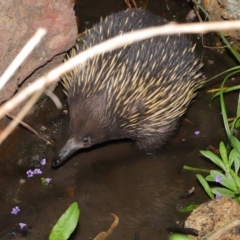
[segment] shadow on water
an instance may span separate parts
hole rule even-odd
[[[57,170],[52,170],[50,166],[52,157],[56,154],[66,141],[68,129],[68,116],[62,111],[67,109],[60,87],[55,92],[65,103],[64,109],[59,112],[49,99],[39,103],[37,109],[33,115],[26,117],[25,121],[38,130],[43,126],[47,127],[43,134],[54,140],[54,147],[48,146],[43,142],[26,130],[18,127],[0,147],[1,158],[0,173],[0,209],[0,239],[47,239],[50,232],[56,221],[73,201],[77,201],[81,210],[80,221],[76,230],[71,239],[93,239],[99,232],[107,230],[113,221],[113,217],[109,213],[115,213],[120,219],[119,225],[108,239],[133,239],[136,232],[140,233],[140,239],[167,239],[166,226],[176,226],[177,221],[182,222],[188,214],[179,214],[177,210],[179,206],[186,206],[192,203],[199,204],[208,200],[195,178],[195,173],[183,171],[181,166],[186,165],[204,168],[211,168],[210,164],[199,155],[199,150],[206,149],[208,145],[218,146],[219,141],[225,138],[219,108],[217,101],[213,102],[213,107],[209,106],[210,95],[203,89],[190,107],[178,133],[170,143],[156,154],[152,155],[144,155],[136,151],[130,141],[113,142],[101,145],[88,150],[78,152],[67,163]],[[86,18],[79,21],[84,22],[90,16],[95,16],[97,22],[100,15],[120,10],[124,8],[122,0],[112,6],[112,1],[105,1],[110,4],[103,5],[101,1],[83,1],[79,1],[76,11]],[[26,171],[31,167],[37,166],[42,158],[47,158],[47,164],[42,168],[43,174],[27,178]],[[156,5],[158,1],[149,1],[149,9],[159,9],[158,15],[170,14],[165,5],[171,1],[162,1],[163,4]],[[186,4],[181,3],[175,4],[173,0],[170,6],[176,9],[184,9],[179,16],[185,16],[188,10]],[[179,197],[185,194],[193,185],[196,189],[194,194],[189,200],[183,200]],[[207,61],[211,56],[205,54],[203,59],[206,63],[205,71],[207,76],[212,76],[213,72]],[[52,187],[43,187],[40,180],[41,177],[52,177]],[[11,211],[14,206],[19,206],[21,210],[17,215],[12,215]],[[26,223],[27,227],[22,230],[17,225],[21,222]],[[197,130],[201,133],[197,136],[193,133]],[[230,113],[234,114],[234,105]],[[104,7],[96,8],[101,3]],[[234,100],[228,98],[229,102]],[[224,67],[220,65],[219,69]]]

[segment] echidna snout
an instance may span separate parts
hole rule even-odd
[[[59,153],[52,161],[52,167],[56,168],[63,164],[69,157],[79,149],[88,148],[99,143],[105,142],[105,141],[117,138],[121,138],[118,131],[114,127],[109,128],[109,120],[108,116],[104,112],[104,108],[103,97],[100,95],[91,97],[91,101],[88,101],[86,98],[81,101],[80,105],[69,105],[69,138],[68,140]],[[76,111],[76,106],[77,108],[78,111]]]
[[[77,145],[74,139],[69,139],[62,149],[61,150],[59,154],[52,160],[52,167],[55,168],[59,166],[64,162],[66,161],[69,156],[70,156],[80,148],[82,147],[78,145]]]
[[[58,155],[53,159],[52,167],[58,167],[72,154],[79,149],[88,147],[109,140],[126,138],[134,140],[139,148],[151,153],[165,144],[174,134],[183,115],[186,111],[192,99],[196,96],[196,92],[205,82],[200,71],[202,65],[194,52],[194,48],[184,35],[172,35],[170,36],[160,36],[134,43],[113,51],[95,57],[89,60],[82,66],[78,66],[64,75],[62,80],[68,100],[69,110],[69,139]],[[78,41],[67,57],[67,59],[103,41],[126,32],[139,29],[166,24],[166,20],[147,11],[138,9],[132,9],[111,15],[86,32],[85,36]]]

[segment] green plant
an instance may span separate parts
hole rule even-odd
[[[224,143],[220,142],[219,148],[220,156],[210,151],[200,151],[202,155],[206,157],[216,165],[219,168],[215,170],[198,169],[185,166],[184,165],[184,169],[193,170],[199,170],[210,173],[205,178],[199,174],[196,175],[201,184],[208,195],[212,199],[214,199],[214,195],[217,197],[221,196],[225,196],[229,197],[234,198],[240,203],[240,179],[238,175],[239,171],[240,163],[240,144],[239,140],[235,137],[236,128],[240,127],[240,93],[239,96],[238,103],[237,107],[236,116],[230,124],[228,120],[226,107],[224,99],[224,95],[233,91],[240,90],[240,85],[238,85],[225,89],[224,86],[227,80],[240,72],[240,67],[239,65],[225,71],[210,79],[207,81],[210,81],[215,78],[223,75],[227,75],[223,80],[221,84],[220,89],[217,93],[213,95],[211,101],[217,97],[219,97],[223,121],[225,129],[229,142],[228,148]],[[239,63],[240,61],[240,57],[239,52],[235,51],[227,40],[223,35],[224,34],[218,33],[225,45]],[[192,0],[196,5],[205,15],[209,20],[210,18],[207,12],[196,0]],[[214,187],[210,187],[209,183],[213,183],[211,182],[215,182]]]
[[[230,197],[236,199],[240,204],[240,179],[238,175],[239,168],[240,164],[240,152],[235,148],[232,149],[229,154],[223,142],[220,142],[219,149],[220,153],[220,157],[208,150],[206,151],[200,151],[202,155],[206,157],[210,160],[221,169],[219,170],[211,170],[209,175],[205,178],[199,174],[196,175],[198,179],[202,185],[204,189],[211,199],[214,199],[214,193],[216,197],[223,196]],[[215,182],[221,187],[210,187],[208,182]],[[240,145],[240,142],[235,138],[238,142]],[[232,168],[234,165],[234,171]]]
[[[172,234],[169,238],[169,240],[190,240],[193,238],[190,238],[185,235],[179,234]]]
[[[79,218],[80,212],[77,202],[73,202],[68,208],[62,215],[57,222],[50,233],[49,240],[67,240],[70,236],[76,227]]]
[[[214,98],[219,97],[223,121],[225,129],[229,142],[228,149],[223,142],[220,142],[219,148],[220,156],[219,156],[208,150],[206,151],[200,151],[201,154],[206,157],[214,163],[220,169],[212,170],[201,169],[201,171],[207,172],[210,174],[205,178],[199,174],[196,175],[201,184],[208,195],[212,199],[214,199],[214,193],[216,197],[221,196],[225,196],[230,197],[236,199],[240,204],[240,179],[238,175],[240,166],[240,141],[235,137],[234,133],[239,124],[240,114],[240,94],[239,96],[236,114],[236,116],[232,122],[233,123],[229,123],[227,113],[226,107],[224,99],[224,94],[235,91],[240,89],[239,85],[226,89],[224,89],[224,85],[227,80],[233,75],[240,72],[240,66],[228,70],[223,73],[232,72],[226,76],[222,82],[219,91],[213,96],[211,100],[216,99]],[[214,182],[220,186],[214,187],[210,187],[209,182]],[[200,170],[198,169],[185,166],[184,165],[184,169],[193,170]]]

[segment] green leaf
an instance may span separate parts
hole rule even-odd
[[[239,122],[240,118],[240,90],[239,92],[238,101],[237,105],[237,109],[236,116],[234,120],[231,124],[231,132],[234,133],[234,128],[239,128],[240,124],[240,120]],[[240,87],[238,84],[236,87]]]
[[[208,150],[204,150],[206,151],[201,150],[200,153],[204,156],[211,160],[211,161],[222,169],[226,172],[227,170],[222,160],[216,155],[210,151]]]
[[[178,234],[172,234],[171,236],[170,234],[169,240],[190,240],[193,239],[186,236],[187,235]]]
[[[237,157],[235,156],[239,153],[238,152],[237,150],[233,148],[230,153],[229,156],[229,161],[230,167],[231,167],[233,163],[235,158]]]
[[[233,177],[239,191],[240,189],[240,179],[238,175],[231,169],[230,171],[232,172],[230,172],[232,176]]]
[[[80,211],[78,207],[78,203],[77,202],[73,202],[69,207],[63,214],[57,222],[50,233],[49,240],[67,240],[74,230],[78,222],[79,214],[80,216]]]
[[[238,86],[229,87],[226,89],[224,89],[224,93],[228,93],[233,91],[240,90],[240,85],[236,85]],[[215,98],[219,96],[220,94],[220,92],[216,92],[211,99],[211,101]]]
[[[215,187],[217,188],[213,188],[211,189],[212,193],[221,195],[222,196],[231,197],[229,198],[234,198],[235,196],[234,192],[225,188]]]
[[[205,191],[211,199],[214,199],[214,197],[211,191],[211,189],[209,185],[202,175],[198,174],[196,176],[203,187]]]
[[[196,168],[185,165],[184,164],[183,169],[186,170],[192,171],[203,172],[210,173],[210,169],[208,169]]]
[[[219,93],[220,93],[220,103],[222,114],[223,121],[226,133],[228,137],[229,140],[231,135],[231,134],[229,125],[228,120],[226,108],[224,100],[224,95],[223,97],[224,89],[224,85],[228,78],[230,78],[232,76],[232,72],[231,74],[227,75],[222,82],[221,85]]]
[[[228,156],[227,150],[223,142],[221,141],[219,145],[219,149],[222,160],[227,170],[228,173],[230,170]]]
[[[195,204],[191,204],[193,205],[190,205],[186,207],[179,210],[179,212],[188,212],[192,211],[198,207],[200,205]]]
[[[230,162],[233,161],[234,163],[235,173],[238,174],[240,166],[240,143],[239,141],[236,137],[232,136],[230,138],[231,143],[234,148],[231,152],[231,159],[229,155],[230,161]]]
[[[230,174],[231,173],[226,173],[226,175],[225,175],[222,173],[218,171],[214,170],[213,170],[209,172],[211,173],[210,174],[215,180],[217,176],[220,176],[221,177],[221,181],[219,183],[227,188],[231,189],[233,191],[237,191],[238,189],[235,182],[233,178]]]
[[[233,147],[240,153],[240,143],[238,139],[232,135],[230,137],[230,141]]]
[[[230,68],[224,71],[217,75],[216,75],[213,77],[207,80],[210,81],[214,79],[230,72],[233,72],[235,74],[239,73],[237,72],[240,71],[240,66],[236,66],[231,68]],[[211,102],[212,100],[212,99],[215,97],[212,97]],[[218,94],[219,96],[219,93]]]
[[[235,173],[238,174],[240,166],[240,154],[238,153],[237,153],[234,159],[234,165]]]
[[[215,178],[212,177],[214,176],[209,175],[204,178],[208,181],[215,182]]]

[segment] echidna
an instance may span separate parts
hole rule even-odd
[[[64,76],[62,81],[68,98],[70,125],[69,130],[69,139],[58,155],[52,160],[52,168],[59,167],[71,154],[80,149],[90,147],[96,144],[115,139],[131,139],[135,141],[140,149],[151,152],[159,148],[168,141],[175,132],[182,116],[185,112],[190,102],[196,96],[196,90],[202,86],[204,82],[200,72],[201,65],[190,43],[185,36],[179,35],[172,36],[161,36],[134,43],[121,48],[101,55],[89,60],[83,66],[78,66]],[[131,9],[111,15],[86,32],[85,36],[77,42],[75,46],[70,52],[68,58],[105,40],[129,31],[166,24],[165,20],[145,10]]]

